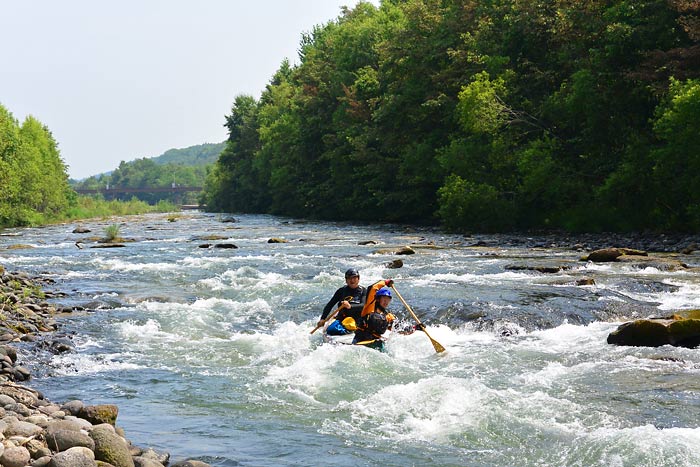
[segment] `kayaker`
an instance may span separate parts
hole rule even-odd
[[[350,268],[345,273],[345,277],[346,285],[338,289],[324,308],[320,319],[317,325],[322,326],[329,315],[336,305],[341,309],[337,314],[334,321],[326,328],[326,333],[330,335],[342,335],[351,333],[353,331],[344,327],[342,323],[346,318],[359,319],[363,308],[366,288],[360,285],[360,275],[358,270],[354,268]]]
[[[383,346],[381,339],[382,334],[390,329],[395,318],[393,314],[388,312],[388,307],[392,299],[392,295],[389,288],[394,284],[392,279],[378,281],[369,288],[364,306],[360,315],[360,319],[356,321],[354,344],[377,342]],[[350,329],[352,326],[347,323],[344,325]]]

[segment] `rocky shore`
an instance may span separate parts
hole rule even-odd
[[[9,273],[0,266],[0,467],[206,467],[210,465],[197,460],[181,460],[170,464],[170,454],[138,446],[128,439],[123,429],[117,426],[118,406],[109,404],[92,405],[76,400],[56,404],[28,385],[32,373],[18,359],[17,344],[40,346],[54,353],[71,351],[70,340],[57,335],[58,325],[54,318],[57,308],[46,300],[56,297],[42,288],[47,285],[41,278],[33,278],[23,273]]]
[[[591,251],[608,248],[612,246],[623,247],[657,253],[674,253],[689,254],[700,249],[700,234],[669,233],[590,233],[574,234],[563,232],[557,233],[549,232],[523,232],[525,233],[502,234],[482,234],[471,236],[465,236],[465,244],[472,246],[517,246],[529,248],[559,248],[574,249],[582,251]]]

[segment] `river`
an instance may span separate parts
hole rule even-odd
[[[679,309],[700,308],[700,275],[696,272],[671,272],[626,264],[581,262],[581,249],[501,242],[497,235],[474,247],[479,239],[402,226],[309,222],[264,215],[237,215],[233,223],[223,216],[189,211],[174,219],[162,214],[83,223],[92,234],[72,234],[77,224],[5,230],[0,237],[0,264],[10,271],[26,271],[55,281],[53,290],[67,294],[57,302],[86,309],[58,316],[62,332],[71,336],[76,351],[60,355],[40,354],[22,347],[19,359],[34,373],[30,384],[58,402],[77,398],[91,404],[114,403],[120,407],[118,423],[136,443],[172,453],[173,458],[198,457],[214,466],[600,466],[700,466],[700,350],[669,347],[649,348],[608,346],[605,337],[623,321],[640,316],[660,316]],[[310,334],[324,304],[343,283],[342,273],[351,266],[360,269],[362,285],[388,277],[447,351],[438,355],[424,333],[388,336],[386,353],[360,347],[324,345],[320,333]],[[121,236],[134,240],[123,248],[93,249],[85,236],[104,235],[105,227],[119,222]],[[417,254],[399,257],[375,251],[413,243]],[[546,274],[513,266],[552,266],[564,266],[558,273]],[[390,307],[402,320],[411,321],[398,299]],[[200,248],[200,245],[233,242],[238,249]],[[699,266],[700,255],[682,257],[690,266]],[[404,267],[387,270],[386,264],[401,257]],[[594,285],[576,285],[580,279],[593,279]],[[20,242],[33,248],[5,249]],[[284,238],[287,243],[267,243],[273,237]],[[205,235],[220,235],[221,240],[207,240]]]

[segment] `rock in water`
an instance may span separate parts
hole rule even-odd
[[[610,344],[630,346],[639,346],[656,347],[666,345],[671,345],[681,347],[694,348],[700,345],[700,310],[693,310],[680,313],[667,318],[660,318],[642,319],[622,324],[608,336],[607,341]]]

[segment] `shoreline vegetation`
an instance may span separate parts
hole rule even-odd
[[[19,359],[16,345],[34,345],[56,354],[70,351],[72,347],[69,339],[58,334],[59,326],[53,316],[58,312],[68,311],[47,302],[59,297],[46,289],[52,281],[20,272],[9,273],[0,264],[0,440],[0,465],[4,467],[44,467],[209,467],[207,463],[192,459],[178,461],[171,464],[168,453],[140,447],[128,439],[123,429],[117,426],[118,406],[110,404],[91,405],[76,400],[59,403],[52,402],[30,386],[31,373]],[[27,357],[31,359],[31,349]]]
[[[50,130],[33,116],[28,116],[21,125],[0,102],[0,194],[0,228],[45,225],[90,218],[107,216],[179,211],[179,206],[169,202],[161,201],[153,205],[136,198],[127,201],[106,200],[100,196],[80,196],[69,185],[67,167],[61,157],[57,143]]]
[[[418,0],[382,1],[379,8],[365,1],[344,10],[340,16],[302,36],[298,65],[284,60],[259,96],[237,95],[225,120],[229,138],[205,185],[203,204],[213,211],[263,213],[330,220],[396,222],[443,226],[456,232],[549,229],[577,232],[674,231],[697,232],[700,227],[700,72],[700,3],[679,0],[639,2],[629,0],[574,2],[479,2]]]

